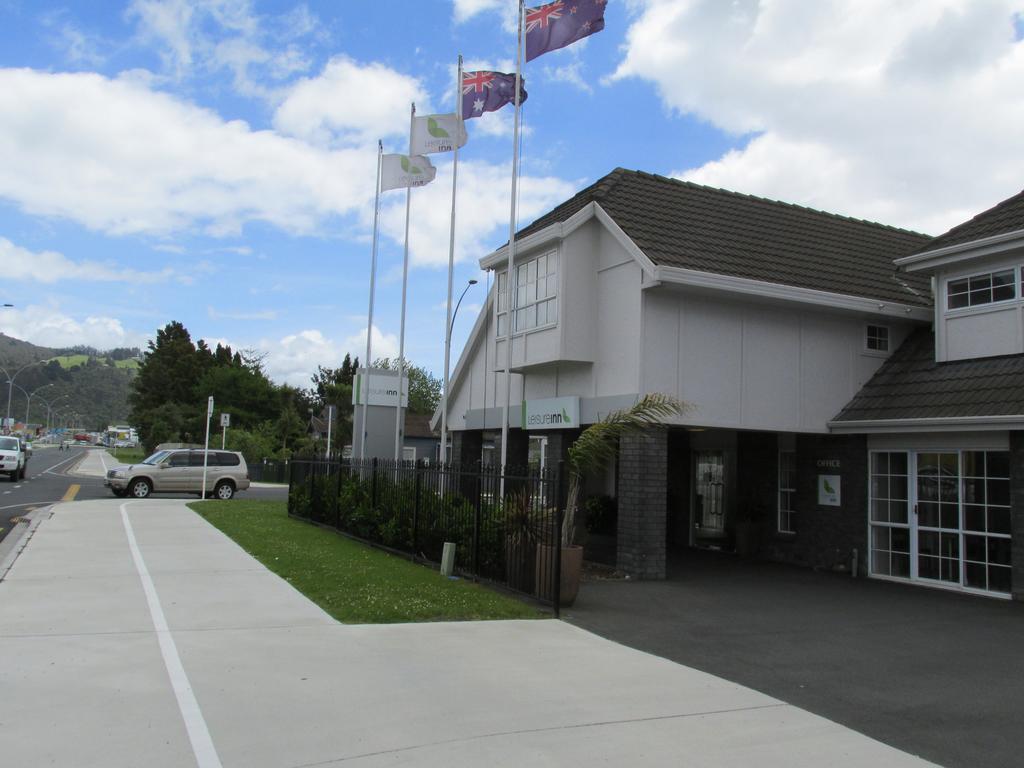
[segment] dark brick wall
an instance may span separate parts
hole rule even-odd
[[[778,433],[748,432],[737,432],[736,514],[732,528],[740,549],[736,528],[737,524],[750,523],[754,528],[751,545],[754,551],[746,552],[741,554],[755,554],[762,549],[766,540],[773,534],[776,524],[778,478]]]
[[[529,440],[530,432],[520,429],[509,429],[508,434],[508,442],[506,459],[506,463],[508,467],[522,468],[526,467],[528,463]],[[496,444],[498,461],[500,461],[500,439]]]
[[[634,578],[647,579],[664,579],[666,575],[666,529],[668,450],[668,431],[664,428],[652,428],[621,438],[619,451],[617,567]]]
[[[852,549],[858,549],[859,575],[867,575],[868,452],[866,435],[797,435],[796,440],[796,534],[776,534],[774,516],[763,542],[763,554],[769,558],[823,569],[838,570],[850,568]],[[841,506],[818,506],[818,478],[819,474],[840,475]],[[819,461],[839,463],[837,467],[819,467]]]
[[[1015,600],[1024,600],[1024,431],[1010,431],[1009,435],[1012,515],[1011,523],[1012,543],[1011,561],[1012,565],[1012,594]]]

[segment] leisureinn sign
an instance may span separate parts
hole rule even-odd
[[[573,429],[579,427],[579,417],[580,399],[578,395],[534,400],[524,400],[522,404],[522,412],[521,427],[526,430],[535,429]]]

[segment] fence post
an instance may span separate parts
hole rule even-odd
[[[480,549],[480,531],[482,499],[483,477],[486,468],[481,464],[479,470],[477,485],[476,500],[474,507],[474,513],[472,543],[472,558],[474,579],[478,581],[480,569],[479,559]]]
[[[377,503],[377,495],[378,491],[377,474],[378,458],[373,456],[371,463],[371,509],[376,513]]]
[[[412,553],[415,558],[418,550],[418,527],[421,499],[422,473],[421,463],[418,459],[415,463],[415,479],[414,502],[412,521]]]
[[[337,530],[341,528],[340,519],[340,496],[342,473],[342,464],[340,460],[336,463],[336,477],[334,489],[334,526]]]
[[[305,464],[309,480],[308,492],[310,501],[309,514],[309,520],[314,522],[315,518],[314,489],[315,491],[315,472],[311,463]]]
[[[565,460],[559,460],[557,469],[558,475],[556,482],[557,494],[554,539],[556,544],[555,553],[553,595],[554,601],[554,617],[560,618],[561,567],[562,535],[562,530],[564,523],[565,508],[567,497],[565,493]]]
[[[289,516],[293,514],[293,497],[291,493],[294,481],[294,463],[288,466],[288,486],[289,490],[288,497],[288,503],[287,507]]]

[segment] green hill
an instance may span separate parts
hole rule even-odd
[[[53,423],[70,423],[72,413],[80,414],[73,426],[89,430],[100,429],[114,423],[126,423],[129,410],[127,400],[131,382],[138,367],[139,349],[120,349],[103,352],[87,347],[59,349],[41,347],[0,334],[0,366],[12,372],[30,363],[42,363],[24,370],[17,376],[11,402],[11,416],[20,421],[25,419],[27,407],[29,422],[45,424],[49,406]],[[7,396],[6,387],[0,383],[0,395]],[[22,390],[32,394],[31,402]]]

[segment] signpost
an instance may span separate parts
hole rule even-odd
[[[230,424],[230,413],[222,413],[220,419],[220,424],[222,428],[222,450],[224,450],[226,446],[226,431]]]
[[[209,396],[208,401],[204,450],[203,476],[202,489],[202,498],[206,499],[206,488],[208,461],[209,438],[210,430],[210,421],[212,417],[214,409],[214,400],[213,396]]]

